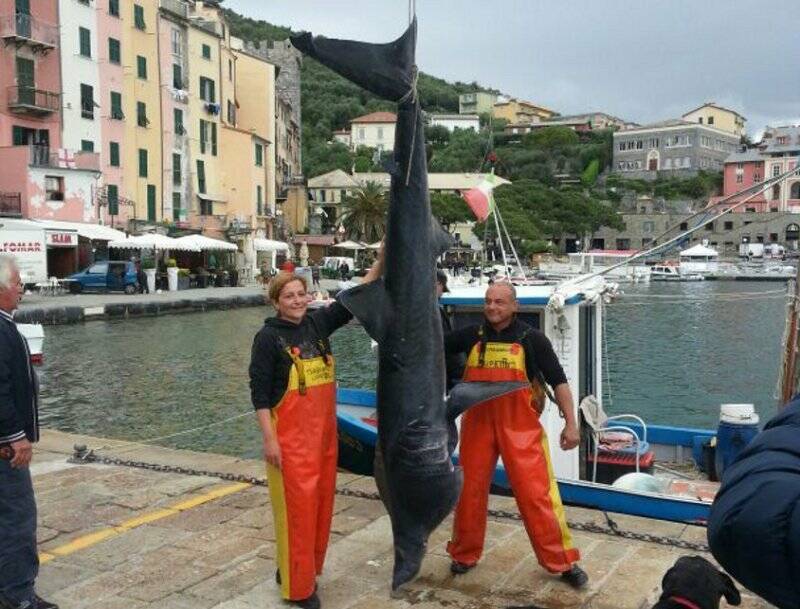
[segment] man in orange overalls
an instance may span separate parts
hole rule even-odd
[[[516,318],[518,307],[515,288],[509,283],[495,283],[486,290],[484,310],[485,320],[483,324],[460,329],[444,337],[447,353],[469,353],[463,380],[488,382],[527,381],[529,387],[473,407],[462,418],[460,438],[460,461],[464,474],[464,486],[456,509],[452,538],[446,549],[452,558],[451,571],[455,574],[463,574],[475,566],[482,555],[486,527],[488,495],[497,460],[501,456],[528,535],[539,563],[550,572],[559,574],[565,582],[576,588],[585,586],[589,577],[577,564],[579,553],[573,546],[550,459],[547,436],[539,420],[544,404],[544,381],[552,387],[556,402],[566,422],[559,443],[563,451],[575,448],[580,440],[571,392],[566,377],[549,340],[542,333]]]

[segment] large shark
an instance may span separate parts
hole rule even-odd
[[[383,98],[397,103],[398,111],[391,175],[390,199],[384,244],[385,264],[383,279],[345,291],[339,298],[380,345],[377,387],[378,432],[383,464],[377,463],[376,479],[392,523],[395,557],[392,586],[394,590],[418,574],[429,535],[453,509],[461,490],[462,472],[452,464],[454,417],[471,405],[525,386],[519,383],[461,383],[445,399],[445,370],[441,321],[437,306],[435,286],[435,261],[451,244],[450,237],[432,217],[429,200],[423,119],[416,91],[415,49],[417,28],[416,19],[399,39],[386,45],[312,37],[308,32],[291,38],[294,46],[354,83]]]

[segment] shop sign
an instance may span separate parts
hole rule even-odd
[[[78,244],[78,237],[77,233],[71,232],[64,232],[46,231],[46,242],[48,247],[76,247]]]

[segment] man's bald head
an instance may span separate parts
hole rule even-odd
[[[510,282],[497,282],[489,286],[485,294],[484,314],[488,322],[493,326],[495,330],[499,331],[510,325],[518,309],[518,305],[515,288]]]
[[[516,302],[517,298],[515,286],[511,283],[507,281],[502,281],[493,283],[487,288],[486,295],[488,296],[490,292],[494,290],[493,295],[496,295],[498,290],[504,292],[508,293],[512,301]]]

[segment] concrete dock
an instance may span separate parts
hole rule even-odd
[[[39,594],[66,609],[244,609],[290,607],[280,600],[275,582],[274,537],[267,490],[262,486],[198,474],[194,470],[264,478],[262,462],[47,431],[37,446],[32,470],[39,509],[39,539],[42,564],[38,584]],[[477,568],[457,578],[450,574],[445,547],[451,525],[450,518],[433,534],[420,576],[397,598],[390,598],[389,588],[392,565],[392,549],[389,519],[378,500],[340,494],[336,498],[332,537],[324,572],[318,583],[323,609],[433,608],[470,609],[521,606],[546,608],[641,609],[654,604],[664,572],[682,555],[695,553],[668,546],[573,530],[591,584],[582,592],[573,591],[537,566],[521,522],[507,518],[490,518],[485,556]],[[705,528],[613,515],[620,528],[705,543]],[[170,466],[172,471],[162,472],[121,465],[68,463],[75,443],[101,449],[99,455]],[[340,472],[338,483],[339,490],[374,493],[374,480]],[[569,521],[605,523],[603,515],[595,511],[567,507]],[[517,511],[512,498],[492,497],[489,509]],[[766,602],[743,593],[742,607],[750,609],[771,607]],[[175,467],[190,471],[177,474]]]

